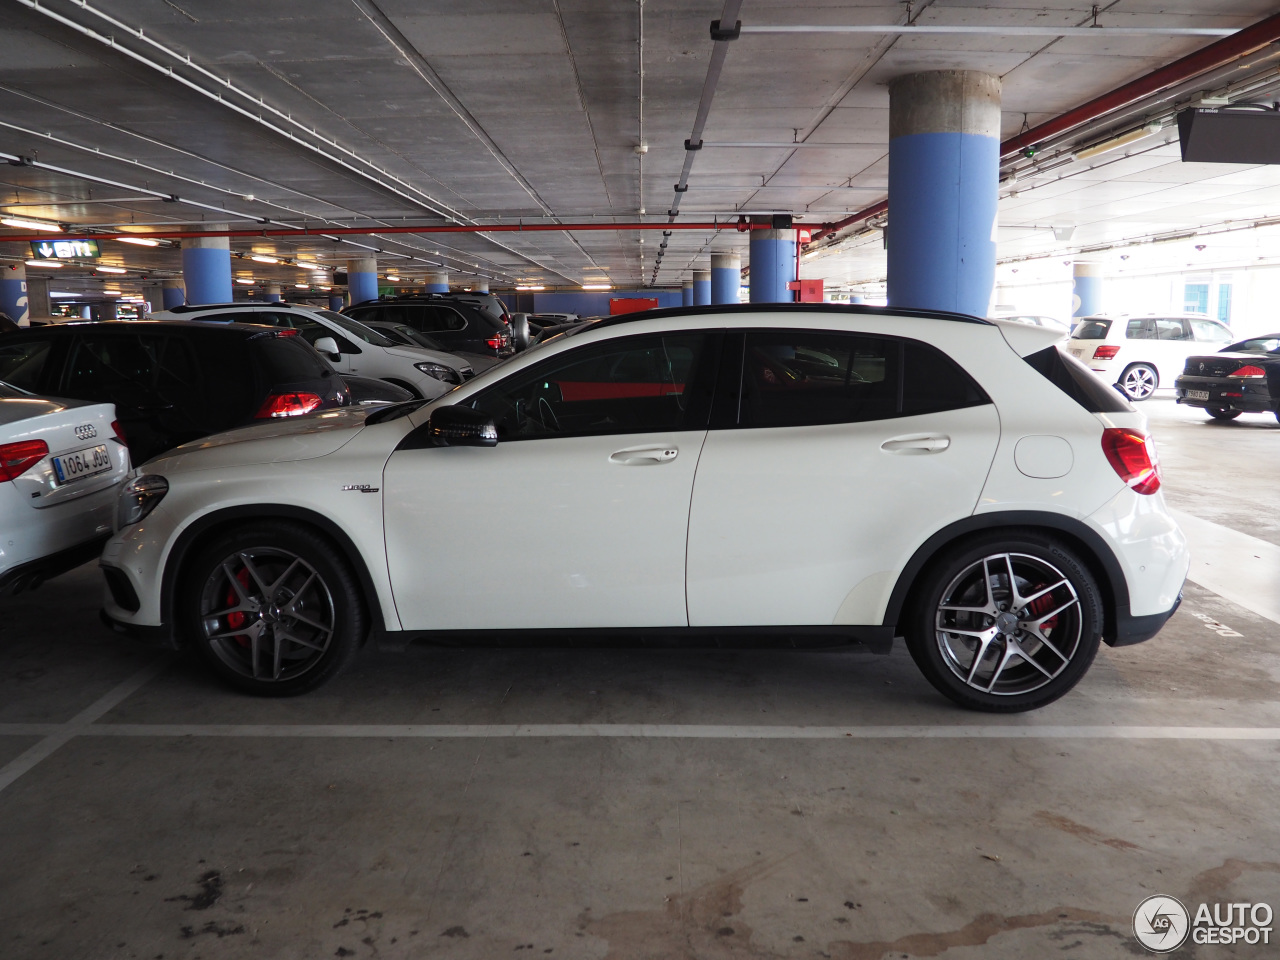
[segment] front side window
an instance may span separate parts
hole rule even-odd
[[[36,391],[53,342],[49,339],[30,339],[14,343],[0,343],[0,380],[13,386],[29,391]]]
[[[708,406],[705,391],[694,386],[702,378],[710,332],[645,335],[613,339],[571,350],[512,375],[467,402],[471,407],[489,414],[495,422],[500,440],[693,430],[705,428]]]
[[[1221,325],[1212,321],[1193,319],[1190,323],[1193,331],[1195,340],[1205,342],[1216,342],[1227,343],[1232,339],[1230,331]]]

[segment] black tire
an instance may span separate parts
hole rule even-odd
[[[1218,407],[1206,407],[1206,412],[1214,419],[1220,421],[1230,421],[1236,419],[1241,415],[1242,411],[1238,410],[1234,410]]]
[[[327,538],[309,526],[286,521],[258,521],[229,530],[198,550],[183,570],[174,613],[184,641],[222,680],[242,691],[263,696],[291,696],[310,691],[330,681],[349,665],[367,633],[368,618],[358,581],[347,559]]]
[[[1128,366],[1123,372],[1118,380],[1116,385],[1129,400],[1138,402],[1149,398],[1159,386],[1159,376],[1157,371],[1152,365],[1145,363],[1135,363]]]
[[[913,589],[903,621],[908,650],[929,682],[951,700],[968,709],[1001,713],[1023,712],[1047,705],[1070,691],[1087,671],[1097,652],[1104,620],[1102,600],[1095,578],[1077,555],[1053,537],[1030,530],[1007,530],[981,535],[949,549],[929,566]],[[1022,610],[1008,608],[1008,600],[1033,598]],[[1010,578],[1020,587],[1016,598],[1006,590]],[[1063,582],[1037,599],[1035,594],[1059,579]],[[1000,570],[996,557],[1009,557],[1010,565]],[[1044,634],[1029,626],[1043,617]],[[994,616],[977,610],[985,605],[1000,612]],[[966,606],[967,612],[941,608]],[[1055,616],[1043,616],[1062,606]],[[975,636],[953,632],[961,629]],[[980,647],[983,655],[973,661]]]

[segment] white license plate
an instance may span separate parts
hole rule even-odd
[[[52,458],[52,463],[59,483],[63,484],[111,470],[113,464],[106,445],[99,445]]]
[[[1207,401],[1210,395],[1208,391],[1200,390],[1192,390],[1188,389],[1186,392],[1186,398],[1192,400]]]

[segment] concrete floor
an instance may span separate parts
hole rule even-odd
[[[419,650],[365,655],[351,673],[308,698],[273,702],[231,694],[184,661],[145,652],[99,627],[97,571],[90,565],[6,605],[0,624],[0,958],[70,958],[665,958],[1115,958],[1145,955],[1131,935],[1130,916],[1144,896],[1165,892],[1188,902],[1268,902],[1280,913],[1280,623],[1192,582],[1180,611],[1155,641],[1127,649],[1105,649],[1074,694],[1035,715],[996,718],[958,711],[931,690],[901,648],[886,658],[848,651]],[[1280,545],[1280,424],[1258,417],[1223,426],[1157,399],[1144,405],[1161,445],[1170,503],[1216,530],[1227,558]],[[1275,957],[1277,946],[1185,946],[1180,957]]]

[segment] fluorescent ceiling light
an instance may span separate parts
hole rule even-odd
[[[331,290],[331,287],[327,286],[319,286],[319,290],[323,291],[327,291]]]
[[[545,285],[517,285],[515,289],[518,291],[538,291],[545,290]]]
[[[77,298],[81,296],[80,294],[72,292],[67,292],[63,291],[57,292],[50,291],[49,296],[53,298]]]
[[[1158,121],[1154,121],[1142,127],[1117,136],[1091,147],[1076,152],[1076,159],[1082,161],[1112,151],[1150,136],[1161,131],[1163,125]]]
[[[103,294],[111,296],[122,296],[122,291],[118,289],[103,289]]]
[[[256,262],[271,264],[277,264],[280,262],[278,258],[264,255],[255,254],[250,257],[250,259]]]
[[[62,232],[62,227],[57,224],[13,217],[0,217],[0,224],[13,227],[52,232]]]
[[[236,278],[235,281],[237,283],[247,285],[252,285],[255,281],[252,279],[240,278]]]
[[[62,262],[51,260],[25,260],[26,266],[33,267],[56,268],[60,268],[64,266]]]
[[[385,279],[392,282],[398,282],[402,279],[396,275],[386,275]]]
[[[303,283],[294,283],[295,288],[302,289],[308,289],[310,284]]]
[[[94,269],[98,272],[112,274],[124,274],[128,272],[126,269],[117,267],[101,265],[97,265]]]
[[[583,290],[610,290],[613,288],[611,283],[590,283],[581,285]]]
[[[122,242],[140,246],[153,247],[159,247],[160,241],[153,239],[142,237],[116,237],[117,242]]]

